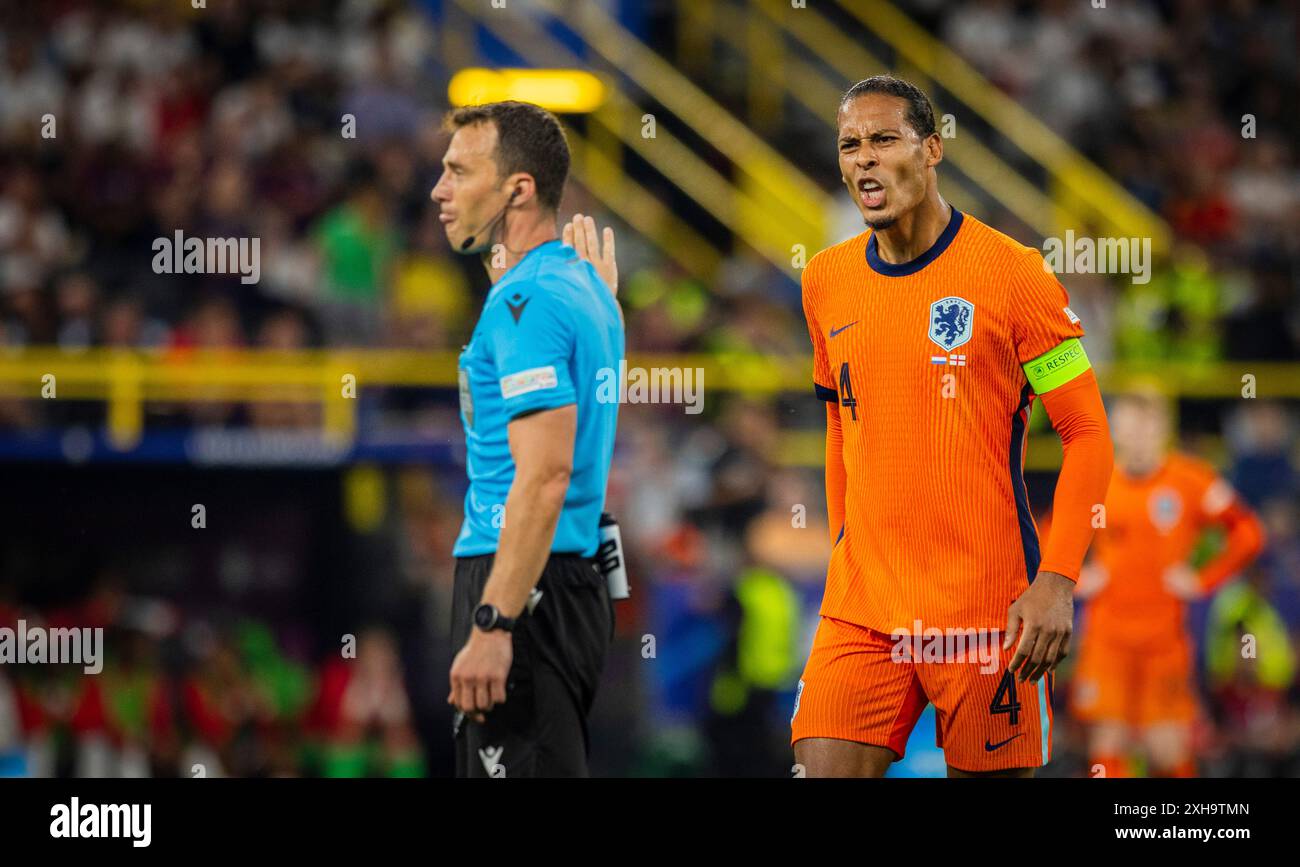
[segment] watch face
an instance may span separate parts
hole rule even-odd
[[[486,604],[480,606],[476,609],[474,617],[476,625],[481,628],[486,629],[490,628],[495,620],[495,613],[491,606]]]

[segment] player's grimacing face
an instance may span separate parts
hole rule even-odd
[[[907,101],[887,94],[870,93],[859,96],[842,106],[838,116],[838,151],[840,168],[847,188],[868,225],[875,229],[886,228],[921,202],[926,194],[929,163],[934,146],[918,135],[907,120]]]
[[[477,123],[462,127],[454,133],[443,160],[443,172],[431,193],[431,199],[439,205],[439,218],[452,248],[459,251],[464,240],[483,231],[504,204],[496,194],[499,181],[498,170],[494,155],[497,143],[497,128],[491,123]]]

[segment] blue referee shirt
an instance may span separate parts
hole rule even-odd
[[[618,307],[611,293],[590,263],[579,259],[574,249],[556,239],[533,248],[491,288],[471,339],[459,357],[461,415],[466,437],[469,487],[465,500],[465,519],[453,553],[457,558],[495,553],[515,467],[508,445],[507,424],[522,414],[577,404],[577,424],[572,473],[551,550],[592,555],[597,551],[599,519],[603,508],[614,443],[618,406],[599,385],[617,371],[624,356],[624,333]]]

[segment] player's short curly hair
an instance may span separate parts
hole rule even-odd
[[[452,130],[480,123],[493,123],[498,133],[495,161],[502,176],[522,171],[531,174],[536,184],[538,201],[543,208],[552,211],[558,210],[570,165],[570,152],[561,124],[552,113],[535,104],[516,101],[503,101],[462,107],[447,114],[445,126]]]
[[[877,75],[858,82],[846,91],[840,103],[841,109],[850,102],[860,96],[872,93],[881,93],[900,98],[908,103],[907,117],[908,122],[921,139],[925,139],[936,132],[933,108],[929,100],[921,90],[909,82],[890,75]]]

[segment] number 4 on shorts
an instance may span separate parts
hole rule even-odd
[[[1013,726],[1018,725],[1019,715],[1021,704],[1017,697],[1014,677],[1010,671],[1005,671],[988,711],[991,715],[1004,714],[1009,714],[1009,724]]]

